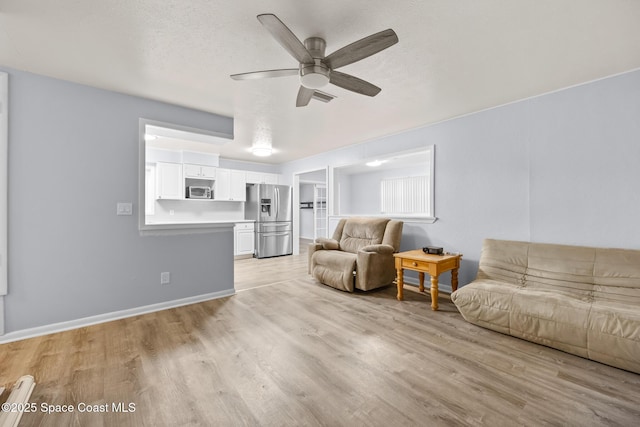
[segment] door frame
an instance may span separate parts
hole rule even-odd
[[[300,237],[300,182],[301,184],[300,175],[321,171],[325,171],[325,184],[327,187],[327,208],[329,208],[330,199],[329,194],[330,189],[328,185],[329,173],[329,166],[326,166],[302,171],[294,172],[292,181],[293,205],[293,255],[300,255],[300,249],[299,241]]]
[[[4,72],[0,72],[0,335],[4,335],[5,331],[4,318],[4,297],[8,292],[8,185],[8,111],[9,107],[8,102],[8,73]]]

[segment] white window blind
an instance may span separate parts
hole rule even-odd
[[[381,214],[424,214],[430,212],[429,199],[430,201],[429,188],[429,181],[428,176],[414,176],[410,177],[406,177],[383,179],[381,182]]]

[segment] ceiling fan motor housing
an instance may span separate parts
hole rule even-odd
[[[322,60],[325,56],[326,43],[324,39],[317,37],[311,37],[304,40],[304,45],[314,60],[314,64],[306,63],[308,64],[300,63],[300,76],[301,84],[307,88],[312,89],[318,89],[324,87],[329,83],[330,75],[330,69],[322,63]]]

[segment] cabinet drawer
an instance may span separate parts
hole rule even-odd
[[[236,223],[235,226],[236,230],[254,230],[254,223],[250,223],[252,222],[248,223]]]
[[[406,259],[402,259],[402,266],[403,268],[420,270],[427,271],[429,270],[430,263],[423,261]]]

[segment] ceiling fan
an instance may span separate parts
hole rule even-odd
[[[398,37],[391,28],[371,35],[348,45],[325,57],[326,41],[318,37],[311,37],[306,39],[303,44],[281,20],[273,14],[261,14],[256,17],[260,22],[283,47],[300,63],[298,68],[277,69],[236,74],[229,76],[235,80],[244,80],[299,75],[301,85],[298,92],[296,103],[297,107],[306,106],[312,98],[327,102],[336,97],[317,89],[319,89],[330,83],[350,91],[373,97],[380,92],[381,88],[359,78],[335,70],[375,54],[393,45],[398,42]]]

